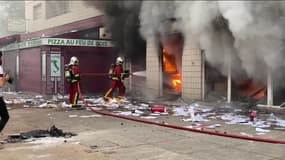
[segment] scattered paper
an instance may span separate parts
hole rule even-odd
[[[218,128],[216,127],[221,127],[221,124],[212,124],[214,125],[210,125],[205,128],[211,129]]]
[[[98,117],[102,117],[102,115],[95,114],[93,115],[86,115],[78,116],[81,118],[89,118]]]
[[[257,133],[258,132],[269,133],[271,131],[269,130],[268,130],[260,128],[256,128]]]
[[[158,117],[150,116],[141,116],[141,118],[146,119],[156,119]]]
[[[244,132],[240,132],[240,134],[244,136],[253,137],[253,136],[249,134]]]

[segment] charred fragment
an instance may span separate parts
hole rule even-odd
[[[22,133],[18,135],[10,135],[5,141],[8,143],[15,143],[22,142],[28,139],[33,138],[53,137],[64,137],[68,138],[74,136],[78,135],[77,134],[69,132],[62,132],[64,131],[54,126],[53,126],[48,130],[33,130],[28,132]]]

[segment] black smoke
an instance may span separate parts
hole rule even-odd
[[[146,49],[146,42],[141,36],[139,32],[140,24],[139,16],[140,12],[140,8],[142,1],[86,1],[86,5],[93,6],[97,9],[103,12],[105,19],[105,24],[107,28],[112,34],[112,39],[119,50],[120,54],[129,59],[131,59],[132,63],[140,64],[141,65],[145,65]]]

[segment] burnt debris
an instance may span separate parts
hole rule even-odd
[[[76,136],[77,134],[69,132],[63,132],[63,130],[58,128],[53,125],[49,130],[34,130],[18,134],[19,135],[11,135],[6,139],[4,140],[8,143],[16,143],[23,142],[29,139],[34,138],[52,137],[62,137],[69,138],[73,136]]]

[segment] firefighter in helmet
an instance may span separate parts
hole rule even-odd
[[[123,99],[124,97],[125,91],[125,87],[123,83],[124,78],[126,78],[126,74],[124,73],[123,66],[123,62],[124,62],[122,58],[117,56],[115,65],[112,65],[109,72],[109,75],[112,81],[111,83],[111,87],[106,93],[104,97],[105,100],[107,100],[112,97],[111,96],[112,94],[115,90],[117,87],[119,90],[119,99]]]
[[[69,84],[69,102],[72,106],[73,107],[78,107],[78,105],[77,104],[80,92],[79,83],[80,79],[79,68],[79,61],[77,57],[74,56],[70,58],[70,63],[69,61],[67,72],[66,70],[65,75],[66,79]]]

